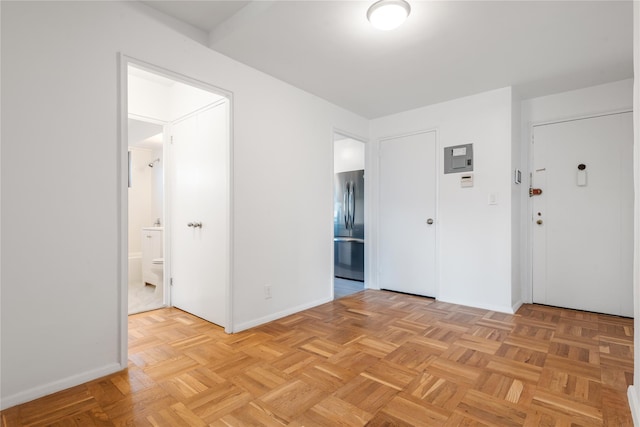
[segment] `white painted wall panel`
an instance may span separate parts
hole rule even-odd
[[[474,151],[474,188],[460,188],[460,174],[440,174],[438,188],[438,245],[439,285],[438,298],[447,301],[509,312],[512,306],[511,296],[511,88],[506,88],[421,108],[371,121],[371,137],[376,150],[380,138],[437,128],[437,140],[440,171],[444,170],[443,147],[472,143]],[[497,198],[497,205],[488,205],[488,197],[492,192]]]
[[[630,406],[635,426],[640,425],[640,369],[637,369],[640,365],[640,6],[639,2],[634,2],[634,65],[635,83],[633,87],[634,127],[634,180],[635,188],[634,221],[635,228],[634,239],[634,311],[635,315],[634,326],[634,364],[635,368],[633,385],[629,387],[628,393]]]
[[[118,71],[117,56],[119,52],[234,92],[234,208],[234,324],[246,326],[327,300],[331,297],[333,168],[333,127],[358,135],[368,135],[368,121],[210,50],[142,12],[143,5],[117,2],[2,2],[2,12],[2,302],[1,405],[9,406],[119,369],[120,361],[118,263]],[[273,286],[273,298],[265,301],[263,287],[267,282]]]
[[[532,125],[541,123],[550,122],[630,109],[633,102],[633,78],[620,81],[526,100],[521,101],[521,119],[523,184],[526,188],[529,183]],[[531,289],[531,245],[530,236],[531,232],[530,207],[531,200],[526,193],[521,196],[524,219],[521,225],[521,233],[523,253],[521,255],[522,264],[521,268],[522,300],[526,302],[532,302]]]

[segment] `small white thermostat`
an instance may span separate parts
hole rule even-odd
[[[473,187],[473,174],[465,174],[461,175],[461,187],[464,188]]]

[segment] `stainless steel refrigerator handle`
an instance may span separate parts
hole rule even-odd
[[[345,190],[343,194],[343,203],[342,208],[344,215],[344,219],[345,227],[347,230],[349,229],[348,214],[347,202],[348,198],[348,183],[346,183],[345,186]]]
[[[354,184],[351,180],[349,183],[348,202],[349,227],[350,231],[351,230],[353,229],[354,221],[352,208],[353,202],[353,192]]]
[[[334,242],[346,242],[361,243],[365,243],[364,239],[360,238],[346,237],[335,237],[334,240]]]
[[[352,230],[355,222],[355,194],[354,196],[355,183],[351,182],[350,197],[350,208],[351,224],[351,228]]]

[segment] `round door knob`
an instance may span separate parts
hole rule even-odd
[[[535,222],[539,225],[542,225],[543,223],[544,222],[540,219],[539,219]]]
[[[189,227],[194,227],[194,224],[191,222],[190,222],[186,225]]]
[[[432,218],[428,218],[430,219],[427,219],[426,223],[430,225],[434,223],[434,220]]]

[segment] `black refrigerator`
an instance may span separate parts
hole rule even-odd
[[[364,170],[357,170],[335,174],[334,183],[334,276],[351,280],[364,281]]]

